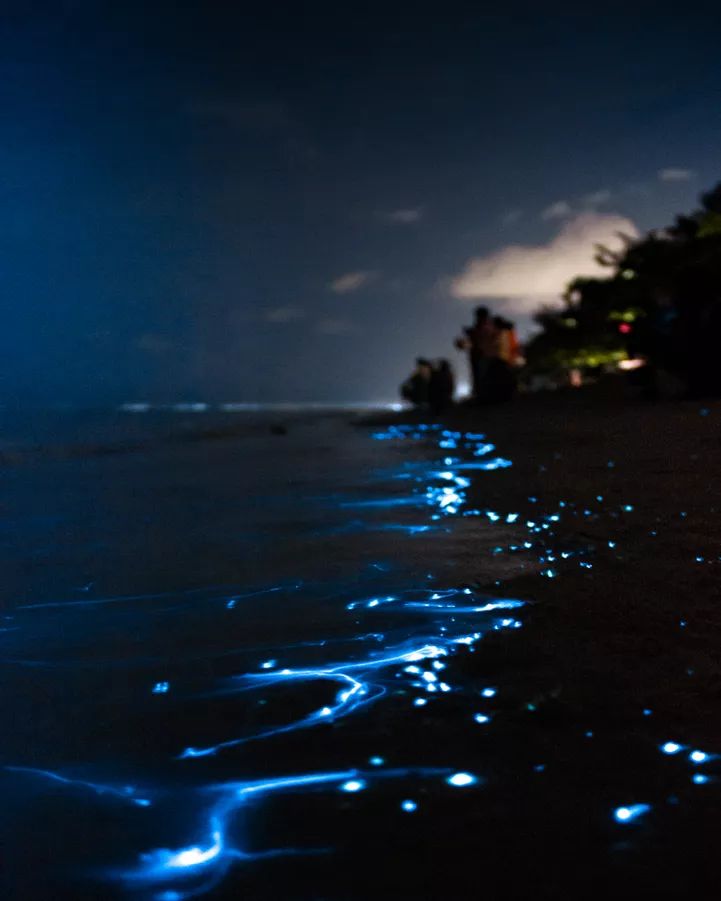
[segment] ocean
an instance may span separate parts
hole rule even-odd
[[[378,878],[412,892],[430,880],[441,886],[454,865],[467,866],[482,840],[473,825],[485,783],[480,747],[492,723],[498,686],[468,665],[490,631],[512,633],[523,625],[524,601],[503,591],[517,564],[486,552],[503,536],[513,535],[513,519],[469,504],[466,491],[512,463],[484,434],[448,431],[434,422],[393,426],[388,412],[373,424],[368,411],[188,407],[164,410],[135,406],[115,411],[2,413],[1,475],[2,679],[3,898],[137,898],[171,901],[194,897],[304,900],[371,898]]]

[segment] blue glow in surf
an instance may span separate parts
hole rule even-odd
[[[204,848],[198,847],[191,847],[175,853],[169,853],[164,863],[166,869],[198,867],[211,862],[221,854],[223,846],[222,834],[219,829],[212,832],[212,840],[210,845]]]
[[[343,783],[340,787],[341,790],[348,793],[355,793],[361,791],[366,788],[366,783],[362,780],[354,779]]]
[[[344,794],[352,796],[370,788],[369,775],[355,770],[313,773],[240,783],[232,782],[208,786],[204,793],[210,797],[215,796],[219,799],[210,807],[205,826],[207,837],[185,847],[174,849],[159,848],[141,854],[136,867],[115,875],[130,884],[149,886],[166,884],[192,877],[205,878],[201,893],[213,888],[225,874],[232,863],[284,854],[298,853],[301,849],[291,848],[252,853],[232,844],[226,836],[237,811],[251,803],[260,804],[268,794],[305,790],[319,790],[334,786]],[[405,768],[374,773],[375,779],[392,780],[414,778],[431,779],[445,776],[447,784],[457,787],[465,787],[476,783],[478,779],[466,773],[448,774],[447,770],[435,768]],[[417,806],[416,802],[409,800],[402,803],[402,810],[413,813]],[[187,898],[199,893],[196,887],[185,892],[179,892],[176,897]]]
[[[468,787],[476,784],[478,781],[476,777],[468,773],[460,772],[451,776],[446,780],[449,785],[456,787]]]
[[[440,462],[444,468],[422,467],[418,468],[410,467],[407,471],[395,474],[395,478],[412,479],[424,483],[424,489],[411,495],[343,503],[344,507],[389,509],[426,504],[437,509],[432,519],[460,514],[467,501],[464,491],[472,485],[471,479],[459,473],[475,471],[490,471],[511,467],[512,461],[502,457],[479,460],[465,460],[461,457],[444,456]],[[373,435],[375,440],[390,440],[407,439],[436,441],[439,450],[458,450],[474,458],[485,457],[495,449],[494,445],[484,442],[483,436],[476,433],[453,432],[448,430],[440,431],[432,426],[426,428],[397,426]]]
[[[251,855],[227,843],[226,835],[230,821],[240,807],[252,800],[261,799],[269,793],[321,787],[330,784],[342,784],[355,779],[358,774],[355,770],[337,772],[315,773],[242,783],[228,783],[207,787],[206,794],[220,796],[207,815],[207,838],[182,848],[172,850],[163,848],[141,853],[137,866],[118,875],[125,882],[145,885],[164,884],[197,875],[205,875],[211,870],[211,880],[203,884],[203,892],[212,888],[225,873],[231,862],[264,855]],[[177,898],[186,898],[198,893],[195,888],[188,892],[177,893]]]
[[[75,787],[89,790],[98,795],[108,795],[127,803],[142,807],[150,807],[151,801],[147,798],[137,796],[135,787],[131,786],[117,787],[68,777],[52,771],[29,767],[8,765],[4,767],[5,771],[23,774],[27,774],[59,783],[66,786]]]
[[[642,803],[619,807],[614,812],[614,819],[620,823],[628,823],[636,821],[651,810],[650,805]]]
[[[594,545],[553,547],[559,513],[545,513],[537,497],[532,518],[474,499],[470,510],[473,484],[511,466],[481,434],[446,431],[436,426],[408,426],[375,437],[379,440],[423,441],[431,450],[431,459],[410,461],[399,448],[396,471],[375,475],[384,485],[373,500],[350,492],[327,499],[337,514],[357,505],[369,510],[367,522],[349,515],[353,533],[376,531],[379,545],[346,583],[290,597],[291,587],[277,586],[250,593],[231,585],[182,595],[182,605],[200,625],[198,646],[176,666],[164,653],[148,654],[130,680],[140,717],[153,717],[160,733],[170,710],[180,711],[162,753],[181,757],[153,770],[153,792],[92,781],[107,770],[86,768],[90,779],[72,780],[67,770],[25,770],[23,777],[68,793],[96,795],[103,805],[126,803],[120,813],[141,822],[145,840],[127,857],[124,870],[108,869],[108,879],[122,882],[137,897],[155,901],[181,901],[213,892],[235,867],[288,854],[331,852],[345,839],[335,834],[336,824],[380,814],[410,834],[419,826],[439,825],[439,802],[455,806],[459,816],[482,803],[483,774],[497,752],[497,723],[516,723],[541,705],[537,698],[520,697],[509,669],[474,668],[471,655],[483,656],[485,635],[500,643],[499,630],[519,629],[524,602],[496,591],[449,585],[448,568],[433,567],[422,557],[430,530],[438,530],[427,546],[455,528],[490,536],[472,547],[480,585],[492,585],[499,565],[512,553],[532,573],[552,578],[572,569],[591,580]],[[304,847],[303,831],[281,830],[280,847],[268,847],[281,794],[299,793],[298,809],[313,809],[313,834],[321,834],[320,847]],[[658,766],[682,772],[686,791],[700,798],[710,777],[698,771],[713,755],[668,741],[664,754],[684,752],[674,762],[659,760]],[[555,776],[557,760],[536,754],[506,760],[538,785]],[[609,798],[600,809],[600,816],[621,825],[641,821],[651,804],[632,804],[614,809]],[[138,604],[137,596],[78,603],[75,616],[90,618],[103,609],[124,616],[123,604]],[[404,576],[402,556],[394,553],[414,537],[415,577]],[[214,615],[233,638],[223,645],[201,617]],[[557,504],[564,517],[599,514],[568,502]],[[396,730],[417,727],[422,741],[396,741]],[[204,629],[221,647],[206,656],[202,643]],[[302,622],[301,634],[288,634],[283,617]],[[276,622],[257,639],[253,629],[265,620]],[[247,868],[241,880],[259,878],[260,867]],[[331,554],[325,540],[317,544],[318,555]],[[218,773],[232,774],[234,781],[212,781]],[[246,742],[268,742],[262,746],[243,751]],[[430,760],[442,762],[436,769],[422,765]],[[606,537],[600,534],[597,545],[605,551]],[[232,882],[220,892],[238,893]]]
[[[417,685],[428,692],[450,693],[452,688],[447,681],[439,682],[436,673],[431,670],[419,670],[414,664],[424,661],[431,661],[453,654],[460,645],[471,646],[483,636],[481,632],[470,635],[438,635],[435,644],[428,641],[410,647],[406,644],[386,649],[386,653],[372,653],[366,658],[327,665],[321,669],[294,669],[288,668],[261,673],[250,673],[237,677],[238,691],[256,690],[282,684],[322,682],[340,683],[342,687],[332,702],[294,721],[205,746],[189,746],[182,751],[179,759],[196,759],[210,756],[246,743],[313,727],[325,722],[335,722],[384,697],[388,690],[388,679],[384,671],[396,667],[412,676],[421,675]],[[493,697],[495,689],[484,689],[484,696]]]
[[[249,860],[313,851],[284,839],[282,847],[257,851],[251,814],[272,795],[317,792],[317,803],[349,816],[368,807],[371,800],[395,815],[433,812],[434,796],[446,793],[462,805],[464,790],[480,786],[477,757],[453,745],[434,749],[433,759],[443,759],[444,767],[427,768],[428,750],[422,746],[402,752],[412,758],[396,764],[399,751],[374,729],[369,710],[374,704],[391,725],[394,711],[402,711],[407,720],[434,727],[436,713],[460,714],[458,722],[480,744],[492,728],[490,716],[478,711],[479,697],[494,698],[498,689],[469,679],[460,662],[478,649],[485,635],[522,625],[508,612],[521,610],[525,602],[463,587],[438,587],[424,562],[415,587],[398,586],[396,562],[379,556],[363,570],[376,569],[367,582],[352,581],[353,592],[335,590],[316,607],[334,626],[288,642],[287,635],[239,649],[237,660],[232,644],[218,669],[199,652],[193,664],[203,672],[189,697],[207,712],[207,720],[192,716],[178,730],[180,741],[171,751],[182,763],[169,763],[167,785],[159,779],[153,794],[71,779],[48,771],[30,771],[67,789],[84,788],[140,808],[153,804],[153,810],[133,814],[149,821],[166,802],[178,820],[168,823],[168,839],[155,819],[146,850],[121,872],[108,870],[109,877],[164,901],[180,901],[212,891],[233,867]],[[434,449],[432,461],[404,461],[384,481],[389,492],[372,499],[347,495],[333,497],[334,509],[367,508],[369,523],[352,518],[353,528],[394,532],[387,545],[437,529],[451,530],[455,518],[466,514],[483,517],[483,527],[509,531],[519,553],[526,551],[517,538],[525,523],[518,512],[466,508],[473,481],[513,465],[478,433],[451,432],[433,425],[392,428],[374,436],[376,440],[424,441]],[[183,594],[189,608],[213,611],[238,637],[255,616],[282,616],[285,603],[295,616],[305,596],[294,594],[302,585],[295,583],[250,592],[236,586]],[[266,777],[263,752],[246,756],[237,752],[246,742],[268,742],[310,729],[317,730],[306,741],[328,760],[341,760],[336,769]],[[156,717],[189,700],[187,669],[181,675],[158,655],[142,678],[142,700]],[[241,772],[254,759],[259,778],[215,783],[209,773]],[[93,601],[83,611],[111,604],[137,603],[140,596]],[[237,704],[231,716],[214,711],[218,699]],[[339,732],[360,739],[346,743],[340,756],[334,738]],[[532,528],[548,530],[549,522],[539,513]],[[268,759],[283,760],[276,742]],[[224,752],[227,769],[210,759]],[[383,521],[383,510],[395,510],[392,522]],[[500,553],[508,542],[495,537]],[[334,836],[329,834],[326,851],[333,848]],[[403,523],[406,509],[414,522]],[[216,732],[203,732],[207,721]]]

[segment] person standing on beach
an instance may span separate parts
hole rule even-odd
[[[410,403],[414,406],[422,406],[428,402],[428,394],[432,371],[432,365],[426,358],[416,358],[416,367],[407,380],[402,384],[400,389],[401,397]]]
[[[514,368],[520,365],[521,350],[516,331],[515,324],[499,316],[494,317],[494,324],[496,328],[498,337],[497,344],[497,356],[509,366]]]
[[[453,372],[448,360],[442,359],[435,364],[431,375],[428,393],[428,400],[431,412],[436,416],[452,406],[455,387]]]
[[[515,369],[518,365],[520,350],[513,323],[500,316],[495,316],[493,322],[497,335],[495,356],[488,366],[484,388],[484,401],[495,402],[510,400],[515,393],[516,385]]]
[[[457,348],[468,352],[471,378],[472,394],[473,398],[478,401],[482,399],[483,391],[483,385],[490,363],[497,355],[498,332],[490,316],[488,308],[482,306],[475,309],[473,326],[463,328],[464,336],[457,339],[455,343]]]

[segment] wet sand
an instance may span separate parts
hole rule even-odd
[[[469,500],[499,509],[515,508],[527,519],[562,502],[575,511],[558,523],[556,545],[588,548],[592,569],[580,568],[577,558],[557,559],[552,565],[558,576],[550,580],[534,574],[513,580],[519,595],[537,601],[528,628],[512,646],[524,658],[536,650],[553,659],[565,704],[612,708],[642,698],[670,731],[684,740],[713,744],[721,751],[721,721],[716,716],[721,688],[721,401],[647,404],[597,389],[521,400],[504,408],[458,412],[447,418],[451,427],[483,427],[513,458],[514,466],[471,488]]]
[[[512,769],[531,747],[554,791],[525,794],[526,788],[499,794],[482,819],[497,861],[509,870],[492,878],[492,897],[574,897],[576,892],[599,892],[599,897],[682,897],[693,891],[712,899],[721,869],[712,841],[718,825],[719,769],[712,756],[721,752],[721,529],[721,402],[643,402],[629,395],[620,382],[590,389],[519,398],[516,403],[494,408],[457,408],[442,419],[449,429],[484,431],[515,464],[470,487],[469,505],[518,514],[531,524],[554,510],[559,516],[554,537],[526,551],[527,571],[504,582],[504,591],[531,602],[518,635],[486,637],[482,653],[466,660],[469,676],[491,674],[506,687],[496,706],[492,747],[500,754],[504,746]],[[597,807],[611,796],[623,804],[641,801],[650,804],[642,828],[611,837],[600,824]],[[489,588],[482,558],[467,578]],[[695,748],[711,754],[700,768],[689,757]],[[682,746],[677,753],[663,753],[666,741]],[[522,850],[523,860],[515,860],[514,849]],[[500,556],[519,556],[504,548]]]
[[[52,523],[36,534],[44,555],[36,586],[19,566],[13,598],[31,605],[7,623],[24,659],[7,662],[5,760],[82,779],[76,788],[41,770],[6,773],[11,812],[0,836],[11,849],[10,898],[40,898],[47,872],[54,898],[247,898],[259,901],[365,901],[372,898],[423,899],[717,896],[709,887],[721,874],[715,847],[721,786],[719,725],[719,546],[721,403],[645,405],[605,389],[522,398],[507,407],[453,410],[442,424],[452,435],[370,442],[368,428],[344,441],[333,431],[296,446],[279,433],[249,468],[234,436],[91,461],[62,461],[49,470],[7,469],[7,492],[26,473],[28,492],[39,493],[33,523],[53,499],[59,515],[85,497],[88,536],[78,532],[71,559],[51,543]],[[216,881],[87,882],[103,861],[136,861],[139,852],[168,847],[212,850],[206,818],[219,783],[297,773],[345,771],[349,765],[363,771],[369,791],[272,794],[245,815],[227,817],[228,852],[217,857]],[[215,693],[230,679],[254,670],[277,650],[290,665],[368,659],[368,687],[384,690],[383,701],[361,713],[187,762],[176,753],[186,745],[224,741],[268,723],[300,720],[333,696],[322,683],[267,699]],[[419,628],[436,641],[452,641],[456,630],[483,629],[483,638],[442,657],[451,691],[419,708],[412,701],[427,689],[404,670],[376,675],[378,651],[413,638]],[[479,600],[520,597],[522,628],[501,629],[448,609],[419,626],[404,601],[433,599],[428,584],[453,587],[450,604],[464,603],[463,585]],[[465,498],[452,515],[423,504],[426,485],[437,491],[441,453]],[[154,805],[120,812],[106,788],[94,792],[90,781],[118,783],[126,777],[149,791]],[[266,587],[271,575],[284,590],[249,605],[210,582]],[[279,485],[278,505],[242,506],[258,492],[259,458]],[[100,580],[66,610],[53,604],[62,583],[83,585],[85,577]],[[168,591],[155,599],[93,605],[100,587],[107,594]],[[287,586],[300,572],[332,583],[332,595],[310,585],[307,599]],[[456,791],[441,778],[449,766],[478,775],[476,787]],[[394,592],[399,605],[357,610],[347,601]],[[496,454],[514,465],[464,471],[468,461],[491,462]],[[112,528],[106,549],[93,543],[102,528]],[[381,423],[412,422],[412,415],[386,414]],[[261,855],[268,848],[299,849],[268,860]],[[150,513],[158,519],[145,534],[136,527]],[[479,456],[481,431],[496,448]],[[168,694],[150,691],[156,680],[169,680]],[[410,814],[399,806],[405,797],[419,804]],[[689,757],[696,749],[710,756],[697,763]],[[17,494],[18,515],[30,495]],[[230,843],[250,854],[237,860]],[[431,768],[428,779],[409,767]]]

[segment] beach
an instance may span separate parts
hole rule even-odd
[[[718,596],[721,405],[703,402],[641,403],[615,381],[608,386],[530,397],[500,407],[459,407],[437,422],[411,413],[188,415],[73,425],[71,440],[24,442],[19,432],[4,463],[3,718],[14,725],[2,739],[6,898],[207,898],[306,899],[570,897],[593,890],[622,897],[698,893],[719,874],[713,849],[718,798]]]

